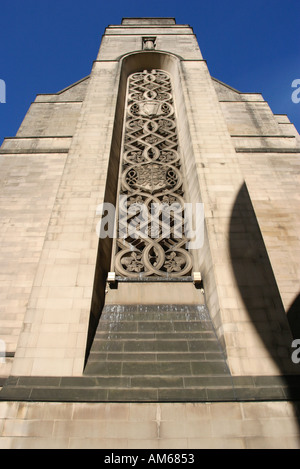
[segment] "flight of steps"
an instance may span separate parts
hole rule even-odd
[[[92,378],[99,388],[107,391],[107,399],[113,401],[153,401],[193,400],[214,398],[215,387],[221,388],[232,397],[232,383],[230,373],[206,306],[202,305],[109,305],[104,307],[83,376]]]

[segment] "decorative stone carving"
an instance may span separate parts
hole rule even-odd
[[[131,74],[128,80],[127,107],[125,119],[122,154],[122,163],[120,183],[120,200],[118,217],[119,227],[119,237],[116,243],[115,270],[118,275],[131,278],[140,276],[179,277],[191,274],[192,264],[191,255],[185,247],[187,240],[184,234],[184,193],[177,133],[170,76],[161,70],[145,71]]]
[[[156,47],[156,37],[144,37],[143,40],[143,50],[154,50]]]

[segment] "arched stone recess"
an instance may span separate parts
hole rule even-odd
[[[118,202],[118,193],[120,173],[120,158],[122,154],[122,146],[124,127],[128,77],[133,74],[147,70],[160,70],[166,72],[171,78],[177,129],[181,159],[181,168],[185,189],[185,202],[195,209],[197,203],[199,212],[203,209],[201,193],[189,124],[188,115],[186,111],[186,97],[184,73],[181,63],[182,58],[170,53],[159,51],[136,52],[125,55],[119,59],[119,84],[112,141],[109,160],[104,201],[116,207]],[[194,243],[191,242],[192,272],[201,272],[203,281],[204,291],[208,293],[205,300],[211,314],[218,337],[223,345],[222,336],[222,326],[220,318],[213,271],[212,262],[204,219],[195,220],[193,211],[193,223],[191,227],[194,237]],[[107,274],[114,269],[115,242],[110,236],[99,240],[98,255],[96,267],[86,353],[86,363],[105,301],[105,293],[107,286]],[[103,217],[103,224],[99,229],[105,231],[104,225],[107,221],[108,217]],[[170,295],[170,305],[173,299]]]

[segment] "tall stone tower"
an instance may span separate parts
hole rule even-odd
[[[286,115],[274,115],[260,94],[239,92],[210,75],[191,26],[177,24],[173,18],[124,18],[121,24],[107,27],[90,75],[56,94],[36,96],[15,138],[6,138],[1,148],[1,258],[0,335],[2,351],[0,367],[0,448],[205,448],[300,447],[296,405],[300,397],[300,335],[297,302],[299,287],[299,188],[297,178],[300,147],[300,137]]]

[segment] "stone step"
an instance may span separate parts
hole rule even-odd
[[[168,339],[170,340],[160,339],[161,338],[147,340],[139,339],[131,340],[133,339],[114,340],[110,340],[106,338],[95,340],[93,350],[91,354],[98,352],[177,352],[220,352],[219,344],[217,340],[212,339],[176,340],[176,334],[172,334],[175,336]]]
[[[135,340],[142,339],[146,341],[156,339],[168,340],[170,337],[170,333],[158,332],[120,332],[111,332],[107,336],[107,331],[103,330],[98,330],[94,338],[94,341],[98,340],[102,341],[109,337],[109,341],[130,340]],[[184,340],[188,339],[190,340],[211,339],[215,339],[215,333],[210,331],[193,331],[177,332],[176,330],[176,340]]]
[[[206,322],[204,323],[199,323],[199,321],[162,321],[158,319],[157,321],[149,321],[138,318],[136,320],[115,322],[113,320],[109,321],[105,321],[101,322],[100,326],[99,331],[106,331],[107,333],[126,332],[151,332],[155,333],[162,332],[198,332],[209,331],[213,330],[209,328],[212,326]]]
[[[177,361],[173,360],[169,362],[160,362],[148,361],[142,362],[126,361],[122,362],[108,361],[92,361],[88,363],[85,372],[86,375],[107,376],[146,376],[158,376],[162,377],[171,376],[219,376],[228,375],[228,369],[224,360],[216,361],[192,361],[188,360],[184,361]]]
[[[96,362],[105,360],[106,361],[132,361],[153,362],[186,361],[223,361],[223,357],[222,353],[199,353],[195,352],[189,353],[178,353],[174,352],[166,353],[108,353],[94,352],[89,359],[90,362],[96,361]]]

